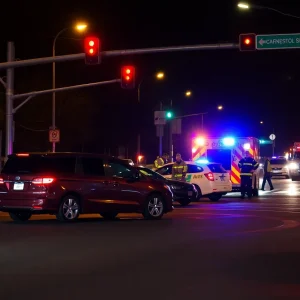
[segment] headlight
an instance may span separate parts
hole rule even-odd
[[[298,169],[298,164],[294,163],[292,163],[289,165],[289,169],[293,170]]]
[[[259,167],[263,167],[263,164],[261,163],[260,162]]]

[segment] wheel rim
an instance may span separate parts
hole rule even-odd
[[[156,217],[160,216],[163,212],[163,204],[162,200],[158,197],[153,197],[149,202],[148,206],[148,210],[151,216]]]
[[[66,219],[70,220],[75,219],[78,215],[79,209],[78,204],[76,200],[72,198],[71,198],[64,200],[63,209],[63,214]]]

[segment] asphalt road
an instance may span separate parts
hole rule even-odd
[[[292,182],[288,180],[274,180],[275,191],[263,192],[259,198],[241,200],[235,195],[229,195],[215,204],[204,199],[185,208],[178,207],[159,221],[145,221],[138,215],[120,215],[120,219],[113,221],[105,221],[97,216],[82,216],[78,222],[73,224],[62,224],[50,216],[37,216],[25,224],[14,224],[6,214],[0,213],[0,299],[68,299],[184,299],[300,299],[300,182]]]

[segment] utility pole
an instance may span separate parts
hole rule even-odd
[[[6,78],[7,76],[6,87],[6,137],[5,156],[7,159],[7,156],[13,153],[13,106],[14,84],[14,69],[15,68],[11,67],[7,69],[7,73]],[[12,42],[8,42],[7,53],[7,61],[8,63],[16,61],[15,60],[15,52],[14,43]]]
[[[158,125],[159,127],[159,133],[160,131],[159,140],[159,156],[162,156],[162,140],[163,134],[162,135],[163,130],[163,126],[165,125]],[[160,103],[160,111],[164,110],[163,109],[163,105],[161,101]]]
[[[171,161],[172,163],[173,161],[173,139],[172,124],[173,120],[171,119],[169,123],[169,153]],[[172,98],[170,102],[170,108],[172,112]]]

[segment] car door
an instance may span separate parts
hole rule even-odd
[[[96,213],[104,211],[109,199],[107,191],[108,181],[105,175],[104,166],[104,162],[102,158],[98,157],[87,156],[80,158],[80,163],[82,178],[82,193],[84,198],[83,209],[84,213]]]
[[[213,164],[208,164],[208,167],[211,171],[213,175],[214,181],[213,181],[217,191],[221,191],[226,190],[226,192],[231,185],[230,176],[230,175],[222,166],[221,164],[215,163],[211,163]]]
[[[122,211],[132,211],[135,207],[139,206],[143,199],[143,189],[141,189],[139,180],[131,180],[134,176],[135,169],[133,169],[129,166],[120,162],[116,161],[110,158],[105,165],[105,172],[107,177],[108,183],[106,189],[109,196],[111,209]]]
[[[211,193],[211,188],[209,184],[206,179],[205,175],[204,174],[204,170],[202,166],[192,164],[188,164],[188,169],[186,177],[186,182],[190,183],[195,184],[200,188],[202,195],[207,195],[205,194]]]

